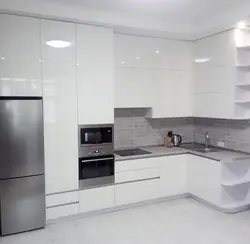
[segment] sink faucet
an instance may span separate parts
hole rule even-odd
[[[208,132],[206,132],[205,139],[205,148],[208,148],[209,146],[209,137]]]

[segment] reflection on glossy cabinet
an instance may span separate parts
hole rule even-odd
[[[78,64],[77,68],[78,82],[78,124],[101,124],[114,123],[114,95],[113,48],[113,30],[111,29],[101,27],[82,25],[77,25],[77,29],[76,34],[77,38],[77,58]]]
[[[76,57],[75,53],[76,49],[75,44],[75,24],[67,22],[57,21],[46,20],[42,20],[42,30],[43,36],[42,49],[42,53],[43,61],[48,60],[72,62],[76,62]]]
[[[41,61],[40,20],[36,18],[31,18],[4,14],[0,14],[0,56],[0,96],[42,96],[41,77]]]
[[[76,68],[74,63],[58,62],[43,62],[43,82],[44,104],[44,127],[45,149],[45,164],[46,186],[46,194],[58,192],[78,189],[78,155],[77,151],[78,147],[77,122],[77,95],[76,72]]]

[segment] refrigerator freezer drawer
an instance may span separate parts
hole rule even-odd
[[[6,180],[0,180],[0,216],[1,220],[0,227],[1,235],[8,235],[31,230],[36,229],[43,228],[45,225],[45,190],[44,175],[37,176],[21,178]]]

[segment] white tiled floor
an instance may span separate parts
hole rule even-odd
[[[116,212],[79,219],[72,220],[65,222],[47,226],[46,229],[7,237],[0,239],[0,244],[47,244],[52,243],[57,244],[141,244],[202,244],[250,244],[250,211],[246,211],[238,214],[230,215],[219,212],[203,205],[191,199],[181,199],[173,201],[149,205]]]

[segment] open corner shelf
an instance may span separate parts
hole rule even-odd
[[[248,45],[246,46],[237,46],[236,48],[239,50],[245,50],[250,51],[250,46]]]
[[[243,184],[248,184],[250,183],[250,179],[239,179],[241,180],[229,181],[222,182],[222,186],[230,187],[239,186]]]

